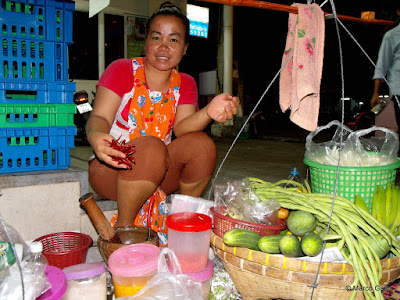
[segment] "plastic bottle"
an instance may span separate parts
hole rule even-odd
[[[385,98],[389,98],[386,96],[380,96],[378,103],[371,109],[371,113],[372,112],[376,115],[377,115],[382,112],[384,108],[385,108],[387,104],[387,99]]]
[[[48,264],[48,262],[46,258],[42,252],[43,250],[43,246],[42,242],[38,241],[39,242],[33,242],[30,246],[31,256],[29,260],[28,261],[29,268],[30,268],[33,274],[42,275],[45,271],[46,268]]]
[[[295,167],[290,170],[290,173],[287,179],[293,181],[297,182],[301,184],[303,184],[302,179],[300,177],[299,173],[299,169],[296,167]],[[288,188],[295,187],[299,187],[292,184],[288,183],[283,187]]]

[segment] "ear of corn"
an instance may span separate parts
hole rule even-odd
[[[377,219],[377,211],[378,195],[377,191],[376,189],[373,195],[371,206],[371,213],[374,218]]]
[[[369,212],[369,211],[361,195],[357,194],[359,195],[356,195],[355,200],[355,205],[364,210],[367,212]]]
[[[397,203],[397,213],[395,218],[393,222],[390,227],[390,229],[393,233],[400,225],[400,188],[399,186],[395,186],[393,189],[393,196],[391,196],[397,200],[395,200]]]
[[[398,199],[395,186],[391,183],[389,183],[386,191],[386,210],[388,211],[387,207],[388,205],[388,197],[390,200],[390,206],[389,211],[387,215],[386,224],[387,227],[390,228],[394,221],[398,213]]]
[[[376,207],[376,218],[380,223],[385,224],[386,216],[386,205],[385,192],[382,186],[380,185],[378,185],[375,192],[377,195],[376,202],[377,200]]]

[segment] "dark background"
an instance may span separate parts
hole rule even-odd
[[[233,57],[238,60],[240,80],[243,84],[244,97],[243,101],[246,114],[250,112],[261,97],[280,67],[286,40],[289,13],[262,9],[234,6],[234,24]],[[321,85],[321,104],[319,124],[325,124],[333,119],[340,118],[339,100],[342,94],[341,76],[338,37],[334,20],[326,20],[324,63]],[[188,3],[203,6],[210,8],[210,16],[209,35],[207,39],[194,37],[190,38],[188,51],[180,65],[180,71],[191,74],[197,81],[199,72],[217,69],[217,47],[221,39],[222,21],[222,5],[200,1],[189,0]],[[339,32],[342,46],[344,77],[344,96],[369,104],[373,88],[373,83],[372,79],[374,68],[368,59],[339,24]],[[395,0],[369,0],[365,1],[357,0],[339,0],[334,2],[337,14],[360,17],[362,11],[375,11],[376,19],[397,20],[393,6]],[[375,63],[382,37],[388,28],[382,25],[364,24],[346,21],[342,22]],[[265,113],[270,121],[266,126],[284,127],[292,126],[279,107],[279,77],[263,99],[257,110]],[[332,12],[331,5],[328,1],[322,8],[326,12]],[[273,3],[291,5],[293,1],[277,1]]]

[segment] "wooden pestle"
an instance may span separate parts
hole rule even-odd
[[[116,233],[98,206],[95,200],[94,201],[93,193],[87,193],[80,198],[79,201],[85,209],[88,214],[91,221],[99,234],[103,240],[115,243],[121,243]]]

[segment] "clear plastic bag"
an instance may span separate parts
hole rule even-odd
[[[193,212],[205,214],[212,217],[209,209],[214,205],[215,202],[201,198],[178,194],[171,194],[171,207],[168,214],[172,214],[182,212]]]
[[[398,134],[388,128],[374,126],[370,128],[353,132],[349,135],[343,150],[343,156],[344,164],[348,166],[377,166],[388,165],[397,162],[397,155],[399,148],[399,141]],[[363,137],[373,132],[378,130],[384,132],[385,136],[378,137],[372,136],[368,139]]]
[[[214,269],[214,273],[211,282],[209,297],[210,300],[238,300],[242,299],[241,295],[240,295],[235,286],[230,276],[224,267],[219,257],[217,256],[213,259]]]
[[[379,166],[391,164],[397,162],[397,155],[399,148],[399,141],[398,134],[391,130],[383,127],[374,126],[370,128],[356,131],[354,132],[346,126],[341,124],[339,121],[335,120],[324,126],[318,127],[316,131],[310,133],[306,139],[306,146],[305,157],[314,162],[329,165],[338,165],[339,154],[341,153],[340,166],[347,166],[358,167],[369,166]],[[318,143],[314,141],[315,136],[324,130],[328,129],[333,126],[338,126],[331,140],[324,142]],[[373,131],[382,131],[386,135],[378,137],[372,136],[367,138]]]
[[[0,265],[4,265],[0,270],[0,299],[33,300],[51,288],[51,285],[45,273],[41,274],[33,274],[27,263],[31,253],[29,248],[20,235],[13,227],[5,223],[4,220],[0,214],[0,241],[7,242],[2,244],[2,248],[0,252],[5,251],[0,256]]]
[[[148,283],[145,287],[132,297],[120,297],[119,300],[134,300],[138,299],[143,300],[166,300],[170,299],[179,300],[204,300],[201,282],[196,281],[186,274],[182,274],[181,268],[174,251],[168,248],[163,248],[158,259],[158,272]],[[168,267],[169,262],[171,272]],[[168,258],[168,263],[167,263],[166,255]]]
[[[229,181],[214,183],[214,187],[215,211],[221,214],[227,215],[232,218],[245,221],[263,225],[269,225],[274,226],[278,224],[278,211],[280,207],[279,202],[275,199],[270,199],[267,201],[260,201],[256,194],[252,188],[248,178],[245,178],[241,180]]]

